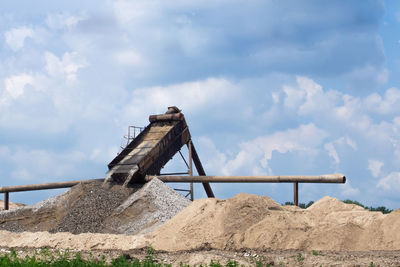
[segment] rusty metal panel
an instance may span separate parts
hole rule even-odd
[[[169,113],[171,114],[157,115],[150,116],[150,124],[110,163],[106,179],[106,182],[114,182],[126,184],[136,182],[144,182],[144,177],[148,174],[158,174],[163,166],[180,150],[182,146],[190,140],[190,135],[183,114],[179,113]]]

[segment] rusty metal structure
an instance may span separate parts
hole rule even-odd
[[[106,175],[105,184],[117,183],[126,186],[137,183],[144,183],[146,175],[160,175],[160,171],[169,160],[185,145],[189,148],[189,166],[188,175],[193,175],[192,160],[200,176],[204,176],[205,173],[196,150],[191,139],[191,136],[183,114],[176,106],[169,107],[166,113],[161,115],[151,115],[149,118],[150,123],[146,128],[123,149],[121,153],[114,158],[108,165],[109,170]],[[213,191],[208,183],[204,181],[203,185],[208,197],[214,197]],[[191,197],[193,200],[193,187],[191,183]]]
[[[331,174],[315,176],[207,176],[194,145],[187,125],[183,114],[177,107],[173,106],[168,108],[167,113],[159,115],[150,115],[149,120],[150,124],[145,128],[129,126],[128,131],[128,140],[127,144],[123,149],[108,165],[109,169],[105,179],[98,179],[28,185],[0,187],[0,193],[4,193],[4,207],[7,211],[9,207],[9,193],[14,192],[72,187],[77,184],[90,182],[94,180],[102,181],[105,187],[115,184],[123,185],[128,187],[135,184],[148,182],[152,179],[157,178],[164,182],[185,183],[190,183],[190,190],[179,189],[179,191],[189,191],[191,200],[194,200],[193,187],[193,183],[202,183],[208,197],[214,197],[214,194],[209,183],[293,183],[294,197],[294,204],[298,206],[298,183],[346,183],[346,177],[341,174]],[[161,170],[164,166],[176,153],[179,153],[188,168],[188,172],[172,173],[161,174]],[[189,154],[189,159],[186,161],[180,150],[186,144]],[[193,162],[198,173],[198,177],[193,175]],[[133,137],[131,138],[130,130],[133,130]]]

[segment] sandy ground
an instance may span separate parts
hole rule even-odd
[[[66,232],[50,233],[46,231],[36,231],[12,232],[4,230],[0,231],[0,247],[3,254],[11,248],[26,249],[27,253],[43,248],[80,251],[85,255],[95,252],[97,256],[105,255],[109,258],[114,258],[124,253],[134,258],[140,258],[145,256],[144,250],[150,245],[157,250],[157,258],[161,261],[177,265],[181,262],[193,265],[208,263],[212,260],[224,263],[232,259],[244,265],[251,265],[257,261],[276,266],[400,266],[400,208],[389,214],[368,211],[358,206],[344,203],[335,198],[325,197],[315,203],[307,209],[302,209],[292,206],[281,206],[269,197],[246,194],[239,194],[232,198],[224,200],[216,199],[198,199],[154,231],[144,231],[140,234],[79,233],[73,234]],[[14,217],[2,214],[4,218],[0,225],[11,224]],[[136,200],[128,205],[142,209],[152,205],[136,205]],[[41,212],[42,218],[54,218],[49,212]],[[15,216],[16,225],[26,220],[22,217]],[[52,203],[51,207],[58,207]],[[146,211],[151,212],[152,208]],[[124,220],[119,221],[125,224]]]
[[[400,250],[400,209],[384,215],[380,212],[371,212],[356,205],[345,204],[337,199],[326,196],[307,209],[302,209],[292,206],[281,206],[269,197],[246,194],[239,194],[228,200],[208,199],[200,199],[195,201],[189,206],[154,232],[147,238],[155,248],[171,251],[206,248],[232,250],[250,249],[263,250],[285,250],[289,249],[306,250],[367,251],[372,250]]]

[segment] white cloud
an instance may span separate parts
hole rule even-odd
[[[203,113],[208,114],[212,114],[214,109],[222,108],[219,105],[229,102],[236,98],[241,89],[238,86],[227,79],[219,78],[209,78],[205,80],[175,84],[171,85],[137,89],[133,91],[131,102],[125,107],[124,114],[132,120],[134,116],[141,120],[151,114],[164,113],[167,106],[176,106],[185,111],[185,114],[196,113],[203,109]],[[241,110],[237,110],[239,115]]]
[[[109,162],[112,159],[117,155],[119,151],[117,146],[111,146],[113,147],[104,148],[106,147],[98,148],[94,148],[91,152],[89,158],[92,162],[99,163]]]
[[[308,77],[298,76],[296,77],[297,87],[289,86],[283,86],[282,90],[285,94],[285,107],[296,110],[300,115],[304,115],[317,114],[329,112],[332,108],[340,102],[341,94],[337,91],[332,90],[330,91],[324,92],[321,85],[320,85]]]
[[[295,129],[289,129],[285,131],[280,131],[271,135],[259,137],[251,141],[243,143],[240,146],[241,150],[234,159],[229,161],[224,168],[224,173],[233,173],[237,172],[241,169],[245,169],[251,166],[254,175],[264,173],[273,173],[268,164],[272,157],[272,153],[275,151],[283,154],[296,151],[305,156],[310,156],[316,153],[323,140],[328,136],[328,133],[311,123],[310,124],[302,125]]]
[[[145,19],[149,17],[154,17],[157,10],[157,3],[153,1],[133,1],[135,2],[124,0],[119,0],[114,2],[114,11],[117,18],[121,24],[125,24],[130,22],[133,20]]]
[[[339,140],[344,140],[345,143],[349,146],[355,151],[359,150],[358,149],[357,143],[353,140],[351,139],[347,136],[345,137],[343,137]]]
[[[195,145],[200,148],[199,151],[201,151],[201,157],[205,170],[213,175],[218,175],[222,173],[222,167],[226,164],[227,158],[225,154],[218,150],[212,140],[204,136],[199,138],[195,141]]]
[[[33,85],[34,81],[34,78],[30,75],[23,73],[25,74],[15,75],[5,79],[5,89],[7,93],[11,98],[15,99],[19,97],[24,94],[24,89],[27,84]]]
[[[336,164],[339,164],[340,163],[340,159],[336,150],[333,144],[334,143],[328,143],[324,146],[327,151],[328,151],[329,155],[329,156],[333,158]]]
[[[289,86],[285,86],[284,85],[283,90],[286,96],[284,100],[284,104],[286,108],[293,109],[297,109],[304,101],[306,93],[302,90]]]
[[[370,171],[373,177],[378,177],[381,173],[381,168],[383,167],[384,163],[382,161],[376,160],[368,160],[368,168]]]
[[[12,50],[16,51],[20,49],[24,46],[25,39],[30,37],[31,38],[35,37],[34,36],[34,32],[32,28],[24,26],[18,28],[14,28],[6,32],[5,33],[5,39],[7,44]]]
[[[339,147],[343,147],[344,145],[349,146],[352,150],[357,151],[358,148],[356,142],[351,139],[347,136],[345,137],[341,137],[331,142],[325,144],[324,147],[328,152],[330,157],[333,158],[336,164],[339,164],[341,160],[340,159],[337,150],[336,150],[335,146]]]
[[[400,92],[397,88],[391,87],[393,88],[390,88],[385,92],[383,97],[377,93],[374,93],[369,95],[364,99],[364,103],[363,103],[367,109],[371,111],[376,113],[385,115],[392,114],[398,114],[400,111]]]
[[[383,67],[379,65],[379,66],[368,64],[356,68],[351,72],[346,75],[352,84],[358,87],[361,86],[371,86],[374,84],[379,86],[383,85],[388,81],[389,77],[389,73],[388,69],[384,68]],[[381,48],[382,50],[383,52],[383,48]],[[368,81],[368,83],[365,82]]]
[[[386,176],[379,180],[379,181],[377,184],[377,188],[381,188],[386,191],[389,192],[400,192],[400,172],[391,172],[390,174]]]
[[[85,15],[76,16],[65,13],[60,13],[56,14],[49,14],[46,19],[46,23],[50,29],[61,29],[65,28],[70,29],[77,25],[80,21],[84,20],[88,17]]]
[[[358,188],[351,186],[351,185],[348,180],[342,187],[341,194],[344,197],[349,197],[347,198],[354,197],[358,197],[360,194],[360,190]]]
[[[87,162],[87,155],[84,153],[78,150],[61,153],[57,153],[41,149],[28,149],[18,148],[10,152],[9,158],[13,167],[11,174],[12,179],[27,181],[40,178],[44,180],[50,177],[55,178],[76,173],[76,167],[82,162]]]
[[[115,58],[118,64],[124,65],[129,67],[130,66],[135,66],[143,68],[146,63],[142,58],[142,56],[137,52],[133,50],[126,50],[124,51],[119,51],[115,54]]]
[[[75,81],[78,70],[83,67],[87,66],[86,60],[78,55],[78,53],[74,52],[70,53],[68,52],[64,53],[63,57],[60,59],[55,55],[47,51],[45,54],[46,65],[46,69],[47,73],[51,76],[58,76],[65,77],[69,81]]]

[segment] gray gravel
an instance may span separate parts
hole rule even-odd
[[[149,182],[141,189],[133,194],[120,205],[111,216],[106,219],[104,227],[114,233],[134,234],[151,232],[173,217],[192,202],[158,179],[154,179]]]
[[[16,232],[31,231],[70,232],[76,234],[89,232],[96,233],[134,234],[150,232],[162,225],[192,202],[159,180],[154,179],[141,187],[133,188],[127,188],[117,185],[107,188],[103,187],[101,182],[96,182],[77,185],[61,195],[45,200],[37,204],[9,211],[0,211],[0,230],[7,230]]]
[[[32,231],[45,231],[57,222],[58,217],[62,216],[63,208],[71,197],[71,190],[69,189],[61,194],[42,201],[34,205],[22,206],[22,207],[10,210],[6,210],[0,211],[0,230],[6,230],[15,232]]]
[[[86,192],[76,200],[74,204],[58,225],[49,231],[52,232],[69,232],[75,234],[90,232],[93,233],[102,232],[103,226],[103,222],[128,196],[133,191],[136,189],[128,190],[119,186],[115,186],[112,188],[103,188],[102,183],[98,183],[82,184],[82,191]]]

